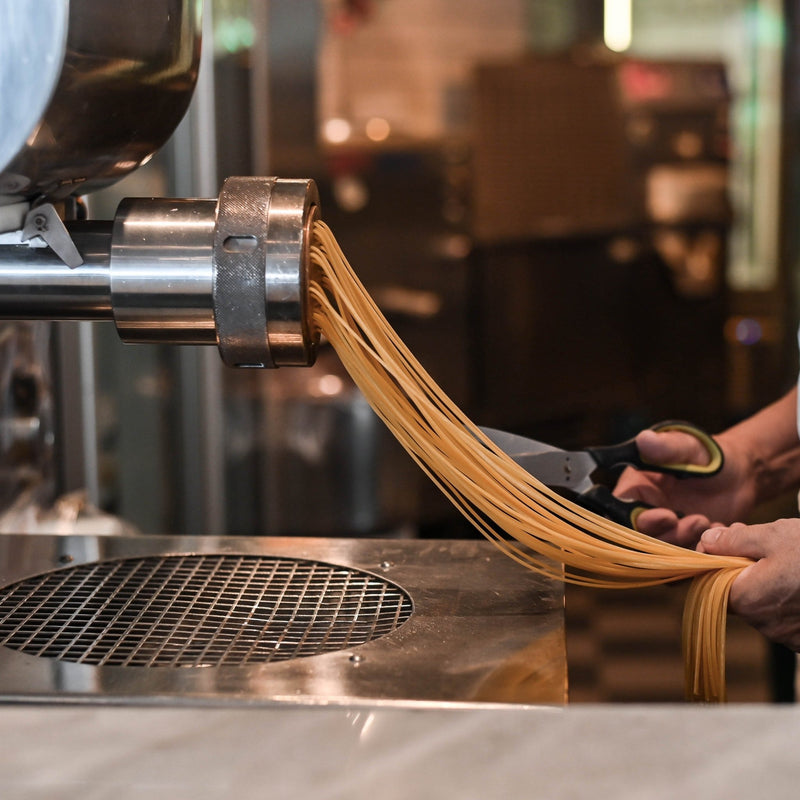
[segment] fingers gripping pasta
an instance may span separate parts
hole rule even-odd
[[[326,224],[315,223],[310,290],[314,323],[331,344],[371,406],[414,460],[470,522],[493,543],[518,563],[558,580],[601,588],[641,587],[694,578],[684,610],[683,635],[687,698],[709,701],[725,700],[725,633],[728,596],[733,579],[749,562],[743,559],[702,554],[659,541],[593,514],[548,489],[497,447],[449,399],[400,340],[356,276]]]

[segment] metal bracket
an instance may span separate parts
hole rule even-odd
[[[83,259],[76,247],[63,221],[52,204],[46,203],[34,207],[26,214],[21,240],[26,241],[38,235],[68,267],[75,268],[83,264]]]

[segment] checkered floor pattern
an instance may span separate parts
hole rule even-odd
[[[681,651],[681,616],[688,583],[637,590],[595,590],[572,586],[566,586],[566,635],[570,702],[678,702],[683,700],[683,663]],[[727,665],[728,696],[730,702],[768,702],[771,695],[769,657],[769,647],[761,635],[734,617],[728,617]]]

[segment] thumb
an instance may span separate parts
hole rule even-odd
[[[741,556],[756,560],[766,557],[766,541],[759,526],[749,526],[738,523],[729,527],[716,527],[706,530],[701,536],[697,549],[701,552],[718,555]]]
[[[679,463],[706,464],[709,460],[709,455],[700,441],[692,435],[679,431],[666,431],[660,432],[647,429],[636,435],[636,443],[643,460],[652,464],[675,464]]]

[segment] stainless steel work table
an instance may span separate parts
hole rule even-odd
[[[247,537],[4,536],[0,536],[0,702],[92,702],[181,705],[254,705],[279,701],[339,703],[386,701],[564,704],[567,690],[563,584],[526,570],[486,541],[379,540]]]

